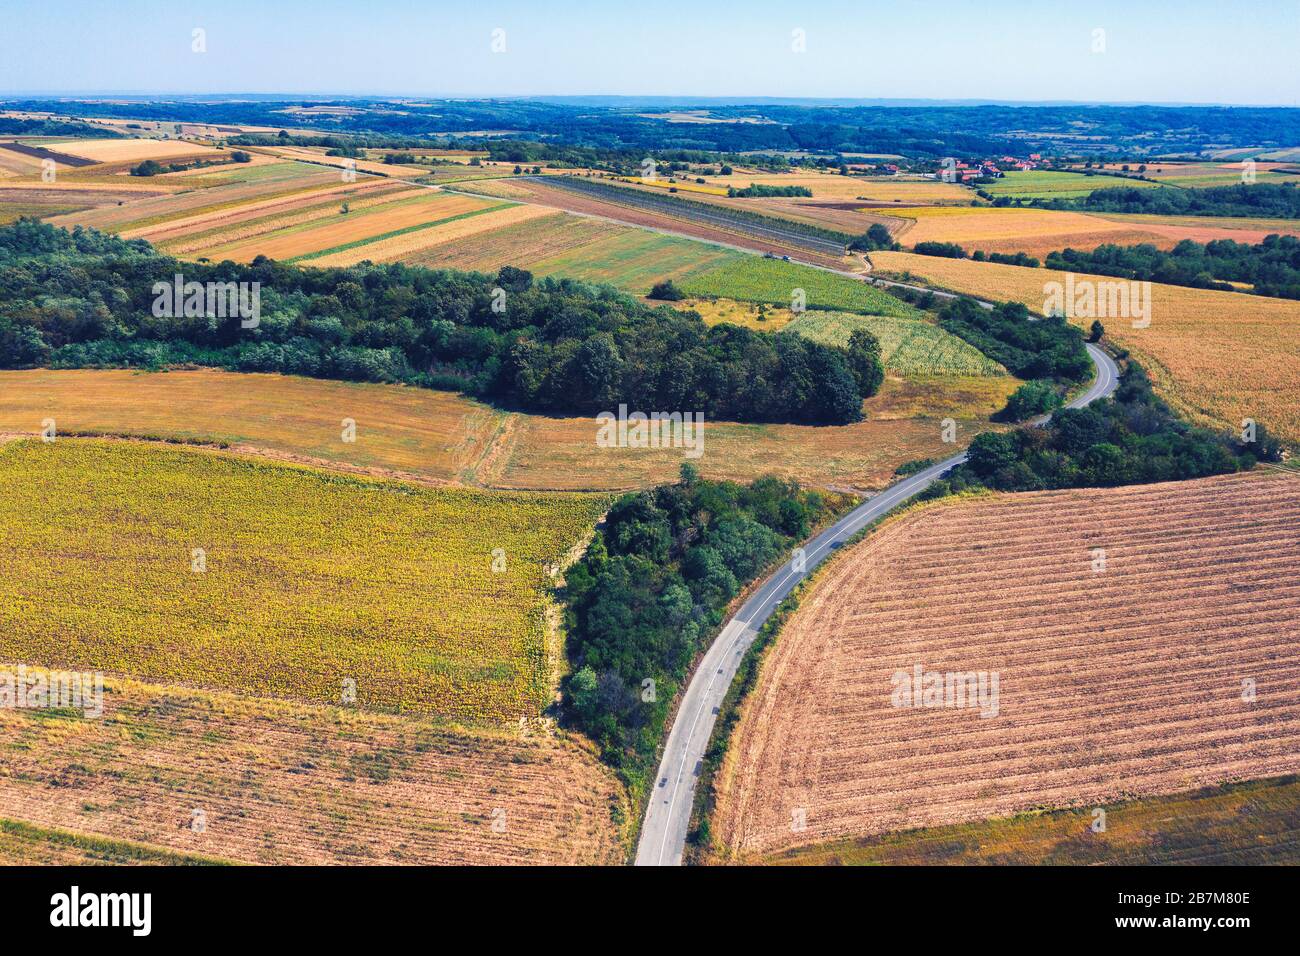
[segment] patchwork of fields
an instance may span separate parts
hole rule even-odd
[[[1085,807],[1300,771],[1300,645],[1290,624],[1300,585],[1300,484],[1294,475],[1226,476],[1173,484],[992,496],[920,508],[891,522],[839,557],[809,587],[766,659],[735,734],[720,781],[719,844],[740,858],[833,840],[1002,817],[1042,807]],[[962,706],[943,706],[946,674],[983,674],[985,697]],[[938,698],[898,695],[917,669],[940,677]],[[1095,570],[1097,547],[1105,549],[1104,571]]]
[[[1300,346],[1300,302],[1236,293],[1151,284],[1150,327],[1133,329],[1131,319],[1102,319],[1110,338],[1133,352],[1151,374],[1161,394],[1198,421],[1238,430],[1246,417],[1262,423],[1292,443],[1300,441]],[[879,270],[918,276],[940,287],[991,299],[1020,301],[1033,310],[1042,312],[1047,296],[1045,283],[1066,281],[1063,272],[900,253],[872,253],[872,259]],[[1076,275],[1076,280],[1113,281],[1102,277]],[[1077,324],[1088,326],[1091,319],[1076,319]]]

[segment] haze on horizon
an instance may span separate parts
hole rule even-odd
[[[17,0],[8,5],[0,45],[0,94],[257,93],[451,97],[620,95],[674,97],[776,97],[1300,105],[1300,78],[1293,62],[1300,43],[1300,3],[1290,0],[1237,4],[1195,0],[1177,3],[1101,1],[1087,6],[1053,0],[988,5],[923,2],[823,2],[810,9],[768,0],[661,10],[638,4],[557,0],[544,4],[496,0],[469,5],[390,0],[206,0],[122,0],[106,5],[83,0]],[[204,30],[205,52],[193,52],[193,30]]]

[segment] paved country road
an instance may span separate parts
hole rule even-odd
[[[795,570],[793,558],[767,579],[726,624],[704,656],[685,691],[667,741],[642,828],[635,865],[681,865],[702,760],[722,702],[734,678],[743,657],[765,621],[785,597],[832,552],[866,526],[922,491],[945,471],[967,460],[963,452],[909,477],[874,496],[803,545],[804,554],[801,570]],[[1098,345],[1086,345],[1096,368],[1095,379],[1088,389],[1065,406],[1076,409],[1113,393],[1118,384],[1118,367]]]

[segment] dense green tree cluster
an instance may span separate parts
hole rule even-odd
[[[967,253],[960,245],[951,242],[929,241],[925,241],[914,244],[912,251],[917,254],[941,257],[962,259],[967,257]]]
[[[566,711],[574,723],[600,744],[608,761],[622,768],[633,783],[650,768],[675,694],[697,654],[722,621],[722,611],[735,596],[804,537],[829,510],[825,497],[774,477],[761,478],[748,485],[702,480],[688,464],[680,483],[625,496],[614,505],[584,557],[566,573],[565,600],[572,674],[565,686]]]
[[[1062,383],[1084,382],[1092,375],[1093,367],[1084,345],[1083,334],[1063,317],[1034,318],[1022,303],[1005,303],[988,310],[969,298],[959,298],[944,307],[939,313],[940,325],[946,330],[962,338],[1022,379],[1048,379]]]
[[[863,235],[853,240],[849,245],[850,251],[871,251],[897,249],[901,247],[893,238],[888,229],[879,222],[871,225]]]
[[[563,280],[534,281],[530,273],[507,267],[497,276],[390,265],[329,269],[305,269],[259,258],[250,265],[187,263],[156,254],[148,245],[81,230],[65,231],[25,219],[0,230],[0,367],[153,367],[188,362],[239,370],[412,384],[457,390],[530,410],[593,414],[625,403],[633,410],[701,412],[713,419],[840,424],[861,420],[861,399],[872,392],[871,339],[848,349],[822,345],[792,333],[762,333],[724,324],[708,328],[696,313],[648,305],[612,289]],[[260,316],[256,328],[241,328],[241,316],[153,315],[155,282],[171,283],[177,273],[188,282],[260,282]]]
[[[1095,212],[1141,213],[1145,214],[1247,217],[1300,218],[1300,192],[1295,183],[1257,183],[1227,186],[1187,189],[1167,187],[1151,188],[1113,187],[1096,190],[1079,199],[1037,199],[1031,205],[1060,209],[1078,209]]]
[[[743,188],[729,187],[727,193],[728,197],[735,198],[791,197],[812,197],[813,193],[808,187],[795,185],[769,185],[752,183]]]
[[[1278,460],[1281,445],[1261,427],[1251,445],[1183,422],[1152,391],[1147,375],[1137,364],[1129,363],[1113,398],[1097,401],[1083,408],[1056,411],[1045,427],[1024,428],[1009,432],[980,434],[970,446],[968,462],[952,470],[923,494],[927,498],[978,487],[1015,491],[1118,485],[1190,479],[1248,469],[1260,460]]]
[[[1250,283],[1257,294],[1300,300],[1300,239],[1291,236],[1269,235],[1260,243],[1253,245],[1227,240],[1216,240],[1203,244],[1190,240],[1182,240],[1171,251],[1163,251],[1150,244],[1127,246],[1107,244],[1086,252],[1070,248],[1049,254],[1045,263],[1048,268],[1203,288],[1233,290],[1232,282]]]

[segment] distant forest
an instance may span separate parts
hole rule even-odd
[[[277,128],[427,138],[432,136],[453,137],[483,130],[509,130],[514,138],[597,148],[654,151],[686,150],[716,152],[807,150],[833,152],[894,153],[921,159],[957,156],[974,157],[1010,153],[1162,154],[1237,147],[1288,147],[1300,142],[1300,109],[1232,107],[1082,106],[1024,106],[734,105],[709,107],[717,119],[763,119],[769,122],[672,123],[653,114],[671,109],[670,105],[638,108],[519,100],[439,101],[417,104],[383,100],[208,102],[181,99],[132,102],[16,100],[6,102],[7,108],[95,117],[135,118],[196,123],[265,125]],[[282,112],[289,107],[317,105],[351,106],[363,111],[355,114],[328,115]],[[365,110],[380,103],[383,110]]]

